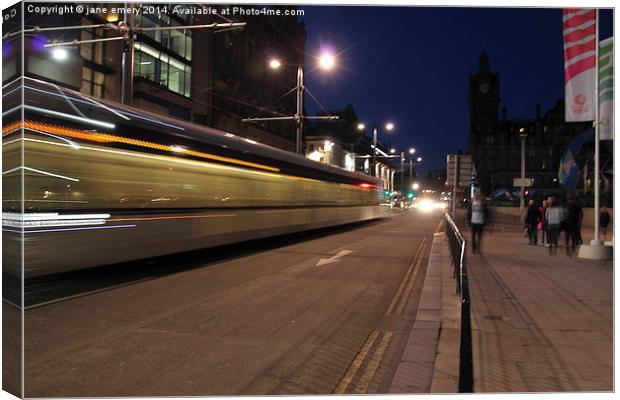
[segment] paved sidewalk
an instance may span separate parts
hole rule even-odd
[[[485,235],[482,255],[467,253],[471,299],[475,392],[613,391],[613,265],[611,261],[592,261],[566,257],[561,246],[556,256],[550,256],[544,246],[527,246],[527,240],[516,230],[495,231]],[[470,232],[466,227],[463,232],[469,242]]]
[[[401,360],[392,383],[389,393],[458,393],[458,384],[460,317],[460,301],[455,292],[455,283],[448,244],[445,232],[434,234],[428,265],[416,318]]]

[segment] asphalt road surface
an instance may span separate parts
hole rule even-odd
[[[102,287],[79,280],[89,291],[69,291],[72,296],[47,299],[25,311],[25,394],[29,397],[151,396],[275,394],[384,393],[388,391],[414,319],[433,233],[437,230],[440,217],[398,211],[391,218],[329,231],[237,254],[229,248],[227,256],[205,261],[197,255],[166,258],[173,272],[144,279],[129,278],[121,285],[124,270],[111,269],[115,279],[98,277],[99,282],[112,282]],[[202,264],[185,268],[173,264],[196,264],[196,257]]]

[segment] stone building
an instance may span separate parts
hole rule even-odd
[[[513,178],[520,177],[521,159],[521,151],[520,132],[527,134],[526,143],[526,176],[534,179],[534,188],[544,191],[559,190],[558,171],[562,155],[573,138],[592,126],[592,122],[567,123],[564,119],[564,102],[560,98],[551,109],[543,113],[540,106],[536,104],[534,117],[525,119],[508,119],[506,107],[501,106],[499,73],[492,71],[488,55],[484,52],[479,56],[478,70],[469,76],[469,107],[470,111],[469,148],[477,173],[477,183],[486,194],[498,189],[513,187]]]

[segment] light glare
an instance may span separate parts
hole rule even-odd
[[[52,55],[55,59],[60,61],[64,60],[68,57],[68,53],[66,49],[62,48],[54,48],[52,51]]]
[[[327,70],[328,70],[332,69],[335,65],[335,57],[331,54],[327,54],[327,53],[320,56],[319,61],[319,65],[322,69]]]

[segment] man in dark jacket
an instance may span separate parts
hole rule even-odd
[[[541,221],[541,217],[540,212],[538,208],[535,204],[534,200],[530,200],[528,204],[528,208],[524,217],[524,222],[527,226],[529,239],[529,245],[537,245],[537,224]]]

